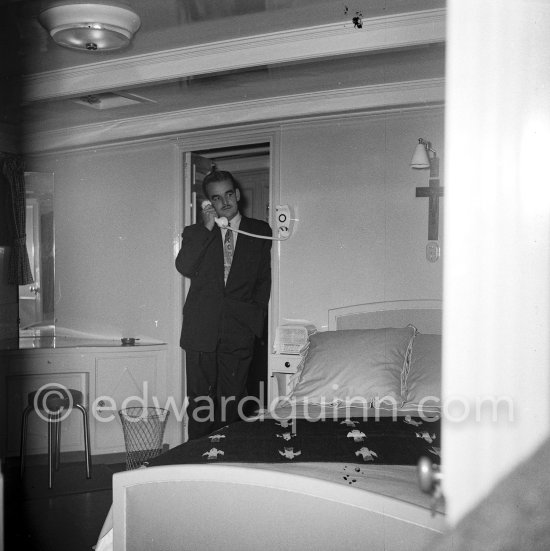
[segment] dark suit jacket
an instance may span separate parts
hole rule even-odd
[[[201,223],[185,227],[182,237],[182,246],[176,260],[176,269],[192,281],[183,310],[183,320],[180,344],[181,348],[212,353],[216,348],[222,315],[243,326],[243,330],[261,337],[266,315],[271,286],[271,240],[261,239],[239,234],[236,243],[231,269],[226,284],[224,284],[224,271],[223,246],[220,228],[216,225],[211,232]],[[271,228],[266,222],[242,216],[239,230],[262,235],[271,236]]]

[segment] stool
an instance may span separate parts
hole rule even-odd
[[[60,424],[71,412],[72,408],[76,408],[82,413],[83,421],[86,469],[86,478],[91,479],[91,464],[90,441],[88,413],[85,407],[82,392],[72,389],[67,389],[61,386],[47,386],[37,391],[30,392],[28,396],[28,406],[23,410],[21,430],[20,457],[21,461],[20,466],[21,478],[24,474],[28,420],[29,413],[38,410],[43,418],[47,414],[48,430],[48,455],[49,489],[53,487],[54,461],[55,459],[55,470],[59,470],[60,456],[60,442],[61,438]]]

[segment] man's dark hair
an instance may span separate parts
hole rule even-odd
[[[202,189],[205,197],[209,198],[209,195],[207,191],[207,186],[211,183],[223,181],[227,181],[231,182],[234,190],[238,189],[238,185],[235,179],[232,174],[228,171],[218,170],[214,169],[205,176],[202,183]]]

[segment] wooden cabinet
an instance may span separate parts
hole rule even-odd
[[[0,375],[0,401],[3,405],[0,420],[0,442],[2,455],[19,455],[21,416],[28,403],[28,394],[48,384],[60,385],[82,391],[89,413],[92,454],[116,453],[125,451],[124,440],[118,410],[132,405],[164,407],[167,399],[166,345],[142,345],[133,347],[99,347],[55,348],[16,350],[1,353],[3,369]],[[82,416],[74,411],[61,423],[61,452],[79,451],[84,449]],[[35,413],[31,413],[29,420],[27,454],[46,453],[47,445],[47,422]]]

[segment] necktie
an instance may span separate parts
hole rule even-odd
[[[233,232],[228,228],[225,235],[224,242],[224,282],[227,282],[228,275],[231,267],[234,250],[233,241]]]

